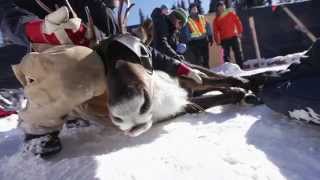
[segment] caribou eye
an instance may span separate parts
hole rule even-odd
[[[113,120],[118,123],[123,123],[123,120],[121,118],[117,117],[113,117]]]
[[[30,84],[34,82],[34,79],[29,77],[25,78],[27,79],[27,83]]]
[[[144,90],[144,102],[141,107],[140,110],[140,114],[144,114],[145,113],[150,109],[151,105],[150,98],[146,90]]]

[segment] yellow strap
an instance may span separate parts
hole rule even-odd
[[[206,29],[205,27],[206,23],[205,18],[203,15],[199,15],[200,22],[204,29],[204,33],[201,33],[198,27],[192,18],[190,16],[188,23],[191,30],[192,31],[191,34],[192,37],[199,37],[206,33]]]
[[[201,24],[204,30],[203,34],[204,33],[208,33],[206,31],[206,23],[205,16],[201,15],[200,14],[200,18],[199,16]]]
[[[192,18],[189,18],[189,19],[188,23],[191,30],[191,36],[194,37],[199,37],[201,35],[200,32]]]

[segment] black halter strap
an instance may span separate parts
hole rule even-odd
[[[151,52],[146,46],[142,45],[142,44],[138,46],[140,51],[140,56],[139,56],[131,49],[122,43],[118,41],[113,41],[113,37],[112,37],[100,42],[100,43],[95,49],[95,50],[101,58],[105,68],[106,74],[107,72],[107,68],[111,65],[115,65],[117,60],[121,59],[129,62],[136,63],[142,65],[149,74],[153,74],[152,56]],[[132,55],[136,57],[136,58],[123,57],[126,56],[132,56]],[[114,49],[111,47],[114,46]]]

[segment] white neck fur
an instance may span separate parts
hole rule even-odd
[[[153,76],[154,86],[154,93],[152,99],[153,104],[152,111],[153,118],[152,118],[154,122],[165,119],[173,115],[175,115],[184,110],[184,108],[188,102],[187,92],[182,88],[180,87],[177,79],[171,77],[167,74],[161,71],[155,71]]]

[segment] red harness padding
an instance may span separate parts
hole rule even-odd
[[[89,41],[86,37],[86,33],[87,29],[82,25],[81,24],[80,28],[75,31],[71,29],[64,29],[65,37],[66,39],[59,38],[59,34],[54,33],[48,34],[44,32],[43,31],[43,26],[42,28],[44,21],[42,20],[35,20],[29,22],[25,24],[25,32],[29,39],[32,43],[42,43],[54,45],[68,44],[72,44],[85,46],[89,46]]]
[[[16,112],[12,111],[6,111],[0,108],[0,118],[6,117],[12,115],[12,114],[16,114]]]

